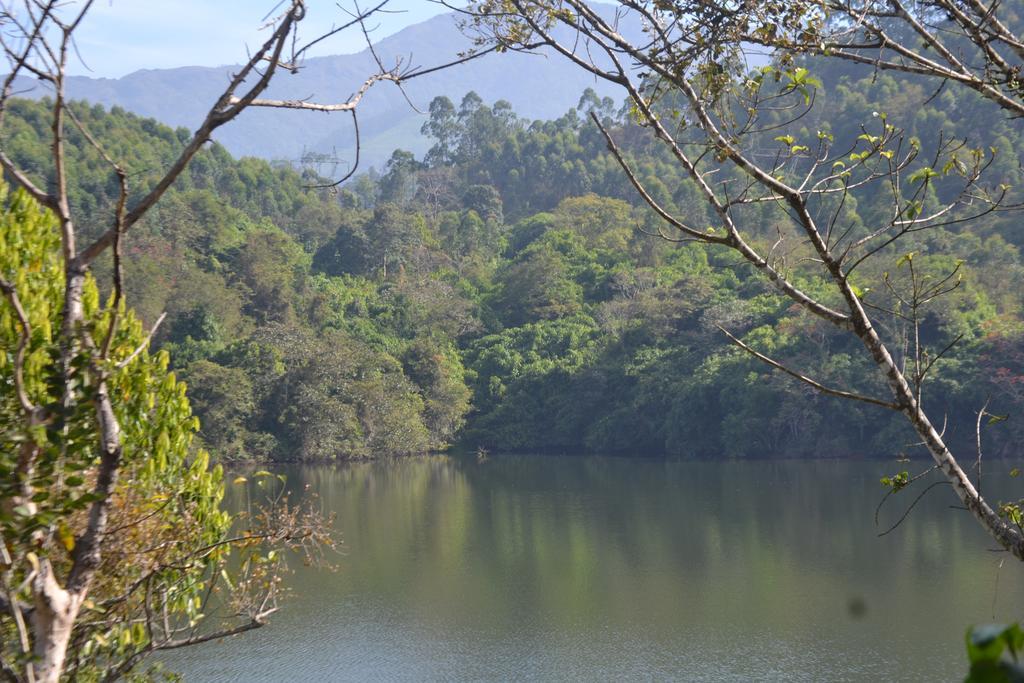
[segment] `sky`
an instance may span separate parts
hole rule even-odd
[[[258,30],[265,18],[282,0],[95,0],[94,6],[76,33],[79,52],[83,58],[69,65],[69,74],[116,78],[140,69],[167,68],[192,65],[215,66],[243,62],[247,55],[246,47],[261,44],[268,32]],[[391,0],[387,6],[388,14],[379,14],[367,23],[375,40],[388,36],[407,26],[447,11],[446,7],[431,0]],[[307,16],[301,24],[300,37],[313,38],[348,20],[348,16],[338,5],[352,8],[352,0],[307,0]],[[359,31],[348,31],[316,46],[309,56],[359,52],[365,47],[365,41]],[[362,0],[360,7],[366,9],[379,0]]]

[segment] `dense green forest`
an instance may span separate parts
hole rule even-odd
[[[592,452],[689,457],[820,457],[912,454],[913,433],[896,414],[818,394],[728,344],[717,325],[830,384],[866,389],[881,386],[853,338],[845,338],[768,289],[760,273],[709,246],[661,239],[659,221],[635,194],[589,116],[592,111],[609,126],[658,203],[697,224],[715,225],[695,190],[658,141],[631,122],[628,110],[587,91],[576,108],[555,121],[524,121],[503,101],[487,104],[471,92],[458,104],[435,98],[423,131],[434,143],[423,159],[396,150],[385,168],[331,189],[314,169],[231,156],[217,144],[208,148],[125,243],[128,300],[148,325],[167,314],[155,337],[188,387],[205,445],[222,458],[339,459],[422,452],[456,445],[513,451]],[[921,341],[938,350],[961,334],[961,341],[937,363],[926,401],[948,418],[947,436],[954,445],[974,443],[974,414],[991,397],[989,412],[1011,418],[986,434],[991,454],[1005,453],[1024,436],[1024,274],[1019,214],[1005,213],[924,233],[912,247],[919,272],[941,275],[961,262],[962,285],[926,312]],[[817,107],[788,131],[799,140],[827,130],[838,142],[855,141],[879,110],[928,150],[943,131],[966,131],[997,151],[988,182],[1021,188],[1023,142],[1014,123],[989,104],[950,89],[935,95],[913,81],[829,64]],[[136,186],[170,161],[189,134],[127,113],[83,104],[76,105],[77,116],[125,163]],[[91,146],[70,133],[72,197],[84,215],[109,215],[118,185]],[[22,167],[43,167],[48,122],[45,104],[18,101],[10,111],[9,153]],[[887,209],[883,200],[851,195],[841,217],[852,226],[873,224]],[[754,210],[746,217],[766,246],[775,238],[771,216]],[[860,282],[867,291],[884,273],[865,271]],[[897,252],[881,267],[898,273]],[[109,226],[85,225],[87,235]]]

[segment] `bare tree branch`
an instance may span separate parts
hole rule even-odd
[[[210,138],[213,131],[232,120],[254,101],[267,88],[277,69],[282,52],[295,25],[306,14],[302,0],[292,0],[290,9],[285,13],[272,34],[232,78],[229,84],[209,111],[189,142],[176,160],[148,194],[129,210],[123,221],[123,232],[131,228],[156,202],[181,174],[198,151]],[[106,232],[75,258],[75,262],[83,266],[88,264],[113,243],[118,231],[116,225]],[[240,96],[234,95],[253,73],[257,73],[257,80]],[[256,72],[256,66],[267,60],[269,64],[263,73]]]

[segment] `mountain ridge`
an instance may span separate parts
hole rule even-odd
[[[425,112],[434,96],[445,95],[457,103],[468,91],[476,91],[485,101],[508,100],[518,114],[531,119],[554,119],[575,106],[581,93],[590,86],[601,95],[621,96],[613,86],[596,80],[567,61],[547,54],[489,54],[409,81],[400,89],[384,82],[368,90],[358,109],[361,138],[361,165],[381,167],[395,147],[421,154],[429,147],[429,140],[409,133],[427,120]],[[166,69],[140,69],[119,78],[67,77],[67,96],[149,117],[174,127],[195,128],[237,65],[215,67],[185,66]],[[235,155],[295,161],[307,153],[336,154],[350,164],[356,150],[350,114],[270,109],[252,109],[216,132],[213,137]],[[342,102],[378,69],[369,48],[357,53],[309,58],[297,74],[279,74],[265,95],[274,99],[310,99],[323,102]],[[448,12],[407,27],[377,42],[374,49],[387,67],[398,63],[428,66],[450,62],[472,47],[472,41],[459,30],[457,14]],[[15,86],[27,96],[37,98],[48,94],[37,82],[23,79]],[[339,173],[345,172],[347,163],[340,164]]]

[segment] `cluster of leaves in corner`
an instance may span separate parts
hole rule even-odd
[[[1017,623],[1008,625],[993,624],[971,627],[966,634],[966,645],[970,669],[964,683],[1024,683],[1024,667],[1020,663],[1018,657],[1024,647],[1024,632]]]

